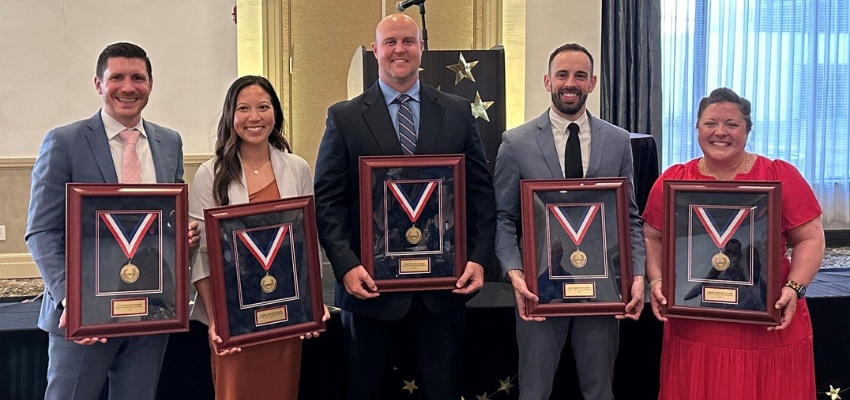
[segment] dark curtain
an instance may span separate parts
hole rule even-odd
[[[662,110],[661,75],[661,17],[660,0],[602,0],[601,82],[601,118],[630,132],[651,134],[661,149]]]

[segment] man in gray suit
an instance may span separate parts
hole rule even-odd
[[[106,339],[94,337],[70,342],[65,341],[66,310],[65,239],[65,185],[71,182],[104,183],[134,182],[145,183],[183,183],[182,140],[176,132],[141,119],[141,111],[146,106],[152,86],[151,63],[144,50],[131,43],[116,43],[105,48],[98,59],[94,81],[96,90],[103,98],[103,108],[92,117],[49,131],[44,140],[33,169],[26,242],[46,285],[38,326],[49,333],[49,361],[45,399],[97,399],[108,375],[110,399],[154,399],[168,336],[164,334]],[[198,238],[197,223],[190,223],[189,238],[190,249],[196,247]]]
[[[527,300],[538,301],[537,297],[528,290],[523,275],[522,258],[518,244],[517,226],[521,224],[520,183],[521,179],[547,179],[613,177],[626,177],[630,204],[630,231],[634,279],[631,290],[632,300],[625,306],[625,315],[615,317],[637,319],[643,307],[645,251],[641,223],[634,197],[632,156],[629,135],[626,131],[594,117],[585,108],[586,97],[595,87],[597,77],[593,73],[593,58],[585,48],[577,44],[566,44],[555,50],[550,57],[548,74],[544,75],[544,85],[552,100],[550,109],[539,117],[504,133],[496,161],[494,184],[496,191],[497,213],[496,253],[506,277],[512,283],[517,305],[516,331],[519,350],[519,387],[521,400],[549,399],[555,374],[563,347],[570,332],[572,350],[575,355],[581,390],[586,400],[613,400],[612,385],[613,371],[618,345],[618,321],[612,316],[598,316],[533,318],[526,315],[524,305]]]

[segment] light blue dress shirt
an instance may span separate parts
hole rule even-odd
[[[387,85],[379,79],[378,82],[385,99],[392,122],[397,135],[398,137],[400,134],[398,124],[398,112],[400,105],[393,102],[397,96],[401,93]],[[410,96],[412,101],[408,100],[408,104],[413,116],[417,139],[419,135],[420,117],[420,82],[418,79],[413,86],[405,93]]]

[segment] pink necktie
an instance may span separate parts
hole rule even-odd
[[[122,172],[121,183],[140,183],[141,179],[141,169],[140,162],[136,150],[136,146],[140,133],[137,129],[127,129],[119,133],[119,136],[124,140],[124,147],[122,165]]]

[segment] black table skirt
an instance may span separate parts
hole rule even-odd
[[[474,399],[486,393],[494,399],[516,399],[518,390],[515,386],[494,396],[504,381],[516,382],[518,352],[514,334],[514,309],[510,307],[469,308],[464,354],[464,399]],[[9,329],[9,308],[0,307],[0,380],[0,399],[42,399],[46,383],[47,353],[47,334],[30,325],[24,329]],[[625,399],[654,399],[657,395],[662,325],[645,309],[640,321],[622,321],[620,348],[615,370],[615,396]],[[830,385],[850,388],[850,345],[847,340],[850,329],[850,297],[825,297],[808,299],[813,323],[817,386],[819,391],[827,391]],[[213,394],[209,366],[209,350],[206,340],[206,326],[193,321],[190,332],[171,335],[159,385],[157,399],[213,399]],[[321,400],[344,400],[347,370],[344,359],[342,333],[338,315],[334,315],[328,325],[328,330],[318,338],[304,341],[300,399]],[[418,391],[411,394],[401,389],[405,381],[416,380],[415,352],[409,348],[401,348],[396,351],[398,355],[394,382],[386,389],[395,399],[417,399]],[[580,398],[574,363],[570,348],[566,345],[555,381],[553,398]],[[38,307],[37,302],[27,312],[34,323]]]

